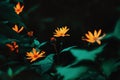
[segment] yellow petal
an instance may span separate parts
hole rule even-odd
[[[89,39],[92,38],[87,34],[84,35]]]
[[[99,37],[101,33],[102,30],[100,29],[97,34],[96,37]]]
[[[34,58],[29,62],[32,62],[36,60],[38,58]]]
[[[12,28],[13,30],[17,32],[18,30],[18,26],[16,25],[13,27]]]
[[[36,53],[36,49],[34,48],[32,49],[33,53]]]
[[[68,34],[64,35],[67,36],[71,36]]]
[[[100,46],[101,42],[100,40],[96,40],[96,41]]]
[[[87,39],[86,41],[92,43],[94,43],[96,41]]]
[[[34,53],[31,52],[27,53],[26,57],[27,56],[33,56],[33,54]]]
[[[27,57],[29,58],[25,58],[28,59],[33,59],[31,57]]]
[[[88,33],[91,39],[92,38],[94,37],[92,33],[89,31],[88,32]]]
[[[20,7],[20,2],[18,2],[16,6],[17,9],[21,8]]]
[[[97,37],[97,32],[98,31],[94,30],[94,37]]]
[[[104,34],[98,38],[99,40],[103,39],[106,35],[107,34]]]
[[[20,10],[22,13],[24,6],[24,5],[23,5]]]
[[[22,26],[18,32],[19,33],[25,28],[23,27]]]

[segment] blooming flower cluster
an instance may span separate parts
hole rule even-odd
[[[96,42],[100,45],[101,44],[101,40],[105,37],[105,34],[104,34],[101,36],[100,36],[102,32],[102,29],[99,29],[98,33],[95,29],[93,35],[91,31],[87,31],[89,32],[85,34],[86,38],[82,38],[83,41],[86,41],[90,43],[95,43]],[[26,52],[26,55],[27,59],[30,59],[30,63],[31,62],[35,61],[40,58],[45,57],[45,51],[42,51],[36,50],[34,47],[31,52]],[[66,33],[70,30],[69,29],[67,26],[65,26],[58,28],[57,26],[57,30],[56,28],[54,32],[53,31],[53,38],[50,39],[53,40],[51,41],[56,40],[54,37],[64,37],[69,36],[71,35]],[[9,43],[6,44],[6,45],[10,50],[10,51],[14,52],[13,51],[17,53],[19,53],[19,49],[18,51],[19,45],[18,46],[17,42],[13,41],[15,42]],[[18,16],[22,11],[23,11],[24,5],[21,6],[20,2],[18,2],[14,8],[15,11]],[[21,32],[25,29],[24,28],[23,26],[19,28],[19,27],[16,23],[13,28],[12,26],[12,30],[19,34]],[[33,31],[28,31],[27,34],[30,38],[31,37],[33,36]]]

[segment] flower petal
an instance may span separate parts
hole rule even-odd
[[[91,39],[92,38],[94,37],[92,33],[89,31],[88,32],[88,33]]]
[[[97,37],[97,32],[98,31],[94,30],[94,37],[98,38]]]
[[[94,43],[96,41],[87,39],[86,41],[91,42],[89,43]]]
[[[102,30],[100,29],[97,34],[96,37],[99,37],[101,33]]]
[[[96,40],[96,41],[100,46],[101,42],[100,40]]]
[[[84,35],[89,39],[92,38],[87,34]]]
[[[24,29],[23,25],[18,32],[19,33]]]

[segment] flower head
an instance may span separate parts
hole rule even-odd
[[[69,34],[66,34],[69,29],[69,27],[68,29],[66,25],[65,27],[55,29],[54,36],[55,37],[59,37],[70,36]]]
[[[8,46],[9,48],[13,53],[14,50],[17,54],[18,52],[18,47],[19,47],[16,42],[12,42],[11,44],[6,44],[7,48]]]
[[[27,34],[30,38],[31,37],[33,36],[33,31],[28,31]]]
[[[39,52],[41,51],[36,51],[36,49],[34,47],[31,52],[27,52],[26,56],[29,57],[26,59],[31,59],[30,62],[32,62],[38,59],[39,58],[45,57],[44,53],[45,55],[45,52],[43,51]]]
[[[85,35],[87,38],[81,40],[84,40],[90,43],[94,43],[97,42],[100,46],[101,42],[101,38],[102,40],[105,35],[104,33],[101,37],[100,35],[102,34],[101,33],[102,30],[101,29],[97,32],[98,31],[94,30],[94,34],[92,34],[89,30],[87,35],[86,33]]]
[[[19,33],[24,29],[23,25],[19,30],[17,25],[16,25],[13,27],[12,28],[15,32]]]
[[[22,6],[21,7],[20,2],[18,2],[16,6],[15,5],[14,9],[17,14],[19,14],[23,11],[24,5]]]

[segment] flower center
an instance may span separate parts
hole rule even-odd
[[[37,58],[38,56],[39,55],[34,55],[34,58]]]

